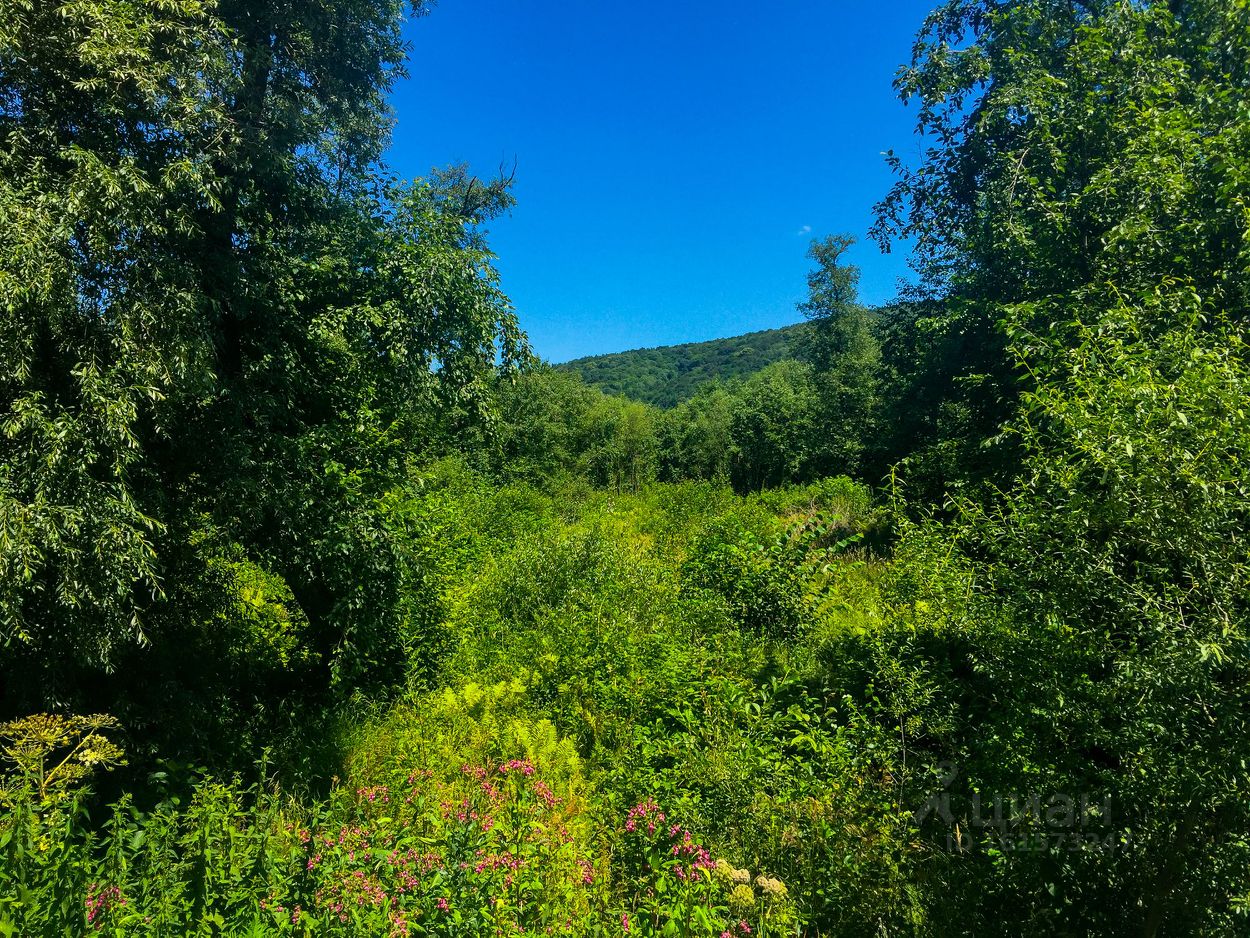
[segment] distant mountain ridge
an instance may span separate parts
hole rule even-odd
[[[793,344],[807,327],[805,322],[787,326],[708,341],[639,349],[581,358],[557,365],[556,369],[579,374],[585,382],[608,393],[617,394],[662,407],[671,407],[692,396],[700,385],[716,380],[727,380],[752,374],[778,361],[793,357]]]

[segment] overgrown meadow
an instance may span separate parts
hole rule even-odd
[[[107,803],[90,792],[125,765],[126,732],[111,718],[34,717],[4,727],[9,768],[0,856],[0,920],[8,934],[732,935],[1008,932],[1035,920],[1111,934],[1143,900],[1135,885],[1156,851],[1178,849],[1154,817],[1155,793],[1091,766],[1079,781],[1051,746],[1075,729],[1059,720],[1029,741],[1020,736],[1021,712],[1044,714],[1042,673],[1058,683],[1065,661],[1029,661],[1031,638],[976,610],[973,584],[932,530],[903,534],[904,558],[883,556],[878,547],[892,516],[861,486],[842,477],[743,498],[713,483],[657,484],[631,495],[578,486],[546,493],[524,484],[496,486],[453,458],[418,475],[401,511],[430,563],[425,622],[435,622],[440,668],[412,670],[407,691],[388,704],[358,700],[316,742],[341,768],[326,792],[256,755],[256,765],[228,777],[177,765],[152,772],[130,793]],[[1236,837],[1187,855],[1186,890],[1238,889],[1246,845]],[[1237,905],[1177,911],[1197,930],[1240,928]],[[1050,889],[1068,907],[1018,907],[1020,893]],[[1005,695],[995,679],[1021,694],[1021,703],[995,713]],[[980,662],[967,651],[971,634],[988,647]]]
[[[123,731],[109,718],[32,718],[5,727],[10,764],[3,860],[3,913],[9,933],[175,934],[207,929],[232,934],[793,934],[801,922],[828,929],[876,916],[906,920],[913,900],[896,874],[911,855],[887,765],[862,745],[878,734],[857,704],[822,680],[827,655],[848,655],[879,618],[885,565],[859,546],[871,514],[868,491],[844,478],[745,500],[712,483],[656,487],[636,496],[577,490],[546,494],[524,485],[495,487],[452,460],[423,475],[402,510],[414,531],[440,533],[431,569],[444,665],[435,673],[413,672],[410,690],[390,707],[365,705],[330,729],[344,771],[325,798],[284,789],[260,759],[252,772],[194,781],[153,773],[141,798],[125,797],[107,806],[86,798],[87,786],[123,759]],[[852,816],[863,834],[841,829]]]

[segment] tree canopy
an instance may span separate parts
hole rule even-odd
[[[211,600],[200,587],[213,578],[209,544],[228,544],[287,584],[307,619],[320,665],[352,682],[401,644],[396,591],[402,577],[376,504],[409,457],[484,415],[489,377],[525,357],[525,342],[474,225],[503,205],[499,194],[467,211],[449,193],[468,184],[462,170],[410,185],[396,183],[378,162],[391,126],[385,95],[403,69],[401,3],[150,3],[102,0],[60,4],[8,3],[0,30],[0,197],[6,223],[0,246],[3,437],[0,444],[0,606],[11,694],[82,693],[80,669],[112,671],[139,646],[195,645],[206,634],[193,619],[238,590],[228,584]]]

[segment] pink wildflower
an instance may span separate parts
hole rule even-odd
[[[88,923],[97,928],[103,927],[103,922],[96,920],[108,912],[115,906],[122,906],[126,904],[125,898],[121,896],[120,889],[116,886],[107,886],[102,888],[93,883],[90,887],[85,901]]]

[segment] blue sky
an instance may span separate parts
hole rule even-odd
[[[539,355],[556,362],[583,355],[720,337],[794,322],[805,291],[806,243],[815,236],[846,231],[861,238],[850,258],[862,268],[861,297],[870,304],[888,301],[908,272],[903,252],[883,256],[866,236],[874,204],[891,184],[881,151],[915,157],[914,112],[896,100],[890,84],[933,0],[885,0],[875,3],[804,0],[605,3],[594,0],[442,0],[429,16],[410,23],[411,75],[391,95],[397,121],[389,163],[404,176],[422,175],[431,167],[465,159],[481,174],[517,160],[516,209],[490,226],[503,282]]]

